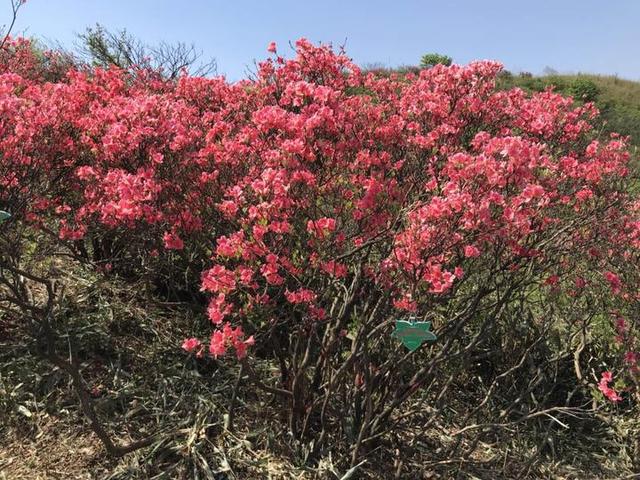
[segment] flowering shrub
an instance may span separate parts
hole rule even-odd
[[[3,62],[0,74],[0,207],[32,227],[54,233],[78,255],[134,275],[193,275],[208,298],[207,314],[213,326],[207,352],[217,359],[231,350],[242,360],[250,349],[279,361],[281,385],[273,390],[289,402],[289,428],[300,438],[317,429],[321,445],[339,416],[353,413],[354,454],[389,430],[395,410],[420,389],[438,402],[476,359],[501,355],[504,370],[484,369],[487,397],[472,414],[478,416],[506,375],[518,386],[506,396],[513,401],[506,414],[516,415],[518,402],[555,382],[525,381],[526,359],[536,357],[547,379],[565,356],[546,357],[553,335],[568,335],[561,347],[571,353],[575,334],[605,329],[614,310],[623,321],[616,326],[626,370],[604,373],[597,387],[615,403],[628,395],[609,386],[614,375],[627,376],[626,391],[638,382],[637,325],[638,312],[637,271],[640,225],[630,190],[630,158],[624,137],[596,138],[597,109],[547,91],[528,96],[521,90],[495,91],[501,64],[485,61],[462,66],[436,65],[419,73],[381,77],[364,73],[343,54],[299,39],[295,59],[285,60],[271,43],[272,58],[260,63],[256,79],[239,82],[184,76],[173,82],[151,72],[75,68],[53,83],[27,63]],[[389,333],[395,318],[430,318],[442,342],[411,355],[393,348]],[[201,357],[206,347],[200,339],[188,338],[182,348]]]

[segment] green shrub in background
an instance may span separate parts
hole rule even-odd
[[[587,102],[592,102],[596,100],[600,92],[600,90],[594,81],[590,80],[590,79],[578,76],[574,79],[569,88],[569,92],[577,99]]]
[[[438,64],[441,64],[449,67],[452,63],[452,58],[448,56],[436,53],[429,53],[421,56],[421,63],[420,63],[423,68],[430,68]]]

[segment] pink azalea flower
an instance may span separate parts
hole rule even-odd
[[[182,345],[182,349],[183,349],[187,352],[191,353],[200,348],[201,344],[200,340],[199,340],[195,338],[189,338],[185,339]]]
[[[184,248],[184,243],[182,239],[175,233],[165,232],[163,237],[164,245],[166,249],[181,250]]]

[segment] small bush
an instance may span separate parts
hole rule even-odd
[[[449,66],[452,64],[452,58],[448,56],[436,53],[429,53],[421,56],[421,66],[424,68],[430,68],[436,65],[440,65]]]
[[[591,102],[596,101],[599,94],[600,90],[596,84],[592,80],[585,78],[579,76],[572,82],[569,88],[570,93],[576,98],[582,101],[587,102]]]

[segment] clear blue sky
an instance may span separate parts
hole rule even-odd
[[[217,59],[219,72],[233,81],[242,78],[255,59],[265,58],[267,43],[277,41],[280,53],[291,54],[287,43],[303,36],[313,41],[331,42],[335,45],[346,43],[347,53],[359,64],[380,62],[390,66],[418,63],[421,54],[433,51],[450,55],[457,64],[476,59],[499,59],[509,70],[541,73],[547,65],[561,72],[581,71],[610,74],[632,79],[640,79],[640,0],[356,0],[290,1],[194,0],[188,1],[144,0],[29,0],[20,13],[15,32],[72,45],[74,34],[98,22],[111,29],[124,28],[144,41],[152,43],[160,40],[193,42],[207,54]],[[9,15],[9,0],[0,0],[0,24],[7,23]]]

